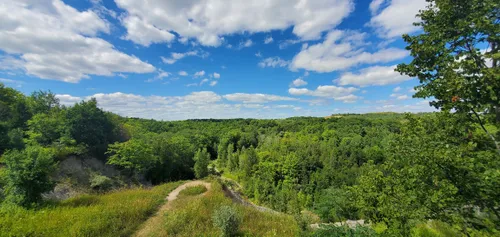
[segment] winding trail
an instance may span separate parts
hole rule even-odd
[[[168,211],[171,207],[171,202],[177,199],[178,196],[181,191],[188,187],[203,185],[208,189],[203,195],[207,193],[211,190],[211,183],[204,181],[196,180],[194,181],[187,182],[179,186],[175,189],[169,193],[165,200],[168,201],[164,205],[160,207],[157,213],[146,221],[141,227],[133,236],[138,237],[143,237],[150,236],[150,233],[152,233],[154,228],[161,226],[162,218],[166,211]]]

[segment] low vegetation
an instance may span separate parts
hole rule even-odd
[[[299,236],[300,230],[293,216],[282,214],[276,214],[259,211],[251,207],[233,203],[229,198],[224,195],[221,185],[214,181],[211,190],[206,195],[181,198],[174,201],[171,208],[164,217],[164,226],[155,227],[156,232],[152,236],[180,236],[219,236],[236,232],[238,235],[247,236]]]
[[[205,193],[207,190],[207,188],[203,185],[198,185],[196,186],[188,187],[183,190],[179,193],[179,197],[189,196],[193,196]]]
[[[139,188],[115,191],[104,195],[85,195],[55,203],[48,203],[44,206],[36,209],[26,209],[21,207],[10,205],[5,205],[0,208],[0,236],[59,236],[63,237],[70,236],[129,236],[151,215],[156,212],[158,206],[164,202],[165,197],[169,192],[177,187],[182,182],[175,182],[161,185],[149,189]]]

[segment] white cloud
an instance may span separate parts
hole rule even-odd
[[[147,47],[153,43],[170,42],[175,39],[175,35],[167,31],[159,29],[153,25],[135,16],[127,16],[121,21],[124,26],[127,30],[127,34],[124,39],[132,41],[136,43]]]
[[[394,93],[389,96],[392,97],[393,97],[397,99],[398,100],[405,100],[411,98],[407,95],[400,94]]]
[[[347,102],[352,102],[360,98],[351,94],[359,89],[352,87],[339,87],[331,85],[325,85],[323,86],[318,86],[316,90],[311,90],[304,88],[290,88],[288,92],[292,95],[298,96],[305,95],[319,97],[330,98],[336,100]]]
[[[78,97],[66,94],[60,95],[56,95],[60,100],[62,104],[71,105],[82,100],[87,100],[93,97],[97,99],[99,107],[103,108],[104,110],[113,112],[123,116],[134,117],[159,119],[160,120],[177,120],[201,118],[281,118],[308,114],[303,111],[300,113],[294,113],[295,109],[300,107],[287,107],[291,110],[284,110],[285,106],[274,105],[265,106],[257,102],[238,104],[229,103],[221,96],[211,91],[201,91],[182,96],[156,96],[158,95],[146,96],[119,92],[106,94],[100,93],[88,96]],[[269,98],[263,100],[265,104]],[[277,100],[269,100],[272,102]]]
[[[178,75],[183,76],[188,76],[188,73],[185,71],[180,71],[179,70]]]
[[[56,97],[57,98],[59,99],[61,104],[64,105],[72,105],[81,101],[82,101],[82,98],[78,97],[75,97],[68,94],[57,94]]]
[[[239,49],[246,48],[246,47],[250,47],[254,44],[253,43],[251,39],[249,39],[244,42],[240,42],[239,47]]]
[[[22,83],[23,85],[24,83],[23,81],[15,80],[10,79],[0,78],[0,83],[3,83],[7,85],[12,85],[18,87],[22,87]]]
[[[194,77],[201,77],[205,75],[205,71],[203,69],[202,71],[196,72],[194,75]]]
[[[140,25],[148,25],[155,28],[145,28],[145,32],[129,29],[130,25],[124,24],[127,29],[127,38],[137,43],[172,40],[166,35],[174,32],[185,38],[194,38],[204,46],[219,46],[223,40],[223,36],[244,32],[268,32],[272,30],[283,30],[293,26],[292,32],[300,38],[305,40],[318,39],[322,32],[329,30],[336,26],[354,10],[354,3],[350,0],[324,0],[314,1],[292,0],[281,0],[270,2],[266,0],[233,1],[229,2],[213,0],[170,1],[158,0],[143,1],[128,0],[115,0],[118,7],[126,11],[125,23],[129,17],[144,22]]]
[[[260,58],[261,56],[262,58],[262,55],[260,51],[256,53],[255,56]]]
[[[291,45],[292,45],[302,42],[302,40],[298,39],[289,39],[287,40],[281,41],[278,46],[280,50],[281,49],[284,49]]]
[[[199,85],[201,86],[202,85],[205,83],[209,82],[209,79],[206,78],[202,80]]]
[[[402,89],[399,85],[397,88],[396,86],[393,90],[393,92],[397,92],[401,90]]]
[[[293,59],[290,66],[291,70],[300,69],[304,69],[319,72],[329,72],[346,69],[361,64],[370,64],[388,62],[404,58],[408,55],[407,51],[402,49],[392,48],[382,49],[375,52],[367,52],[361,47],[367,44],[364,40],[366,37],[366,33],[334,30],[328,33],[328,34],[323,42],[310,46],[306,45]]]
[[[169,64],[173,64],[177,61],[188,56],[195,56],[203,58],[208,57],[208,53],[202,51],[192,50],[194,51],[189,51],[184,53],[180,53],[174,52],[170,54],[172,55],[168,58],[162,56],[161,58],[163,62]]]
[[[272,68],[279,67],[287,67],[285,66],[289,65],[289,61],[284,60],[279,57],[271,57],[264,59],[258,63],[258,66],[263,68],[266,67],[274,67]]]
[[[369,6],[370,10],[372,15],[375,15],[377,13],[381,6],[385,1],[386,0],[372,0],[372,1]]]
[[[413,25],[414,22],[421,21],[416,16],[419,10],[424,9],[427,5],[426,0],[391,0],[387,7],[385,8],[379,13],[371,18],[369,25],[375,29],[381,38],[387,38],[400,37],[402,34],[416,32],[419,28]],[[370,4],[370,8],[378,10],[382,3],[382,1],[375,0]],[[373,10],[371,14],[374,14]]]
[[[212,86],[213,86],[217,85],[218,81],[211,81],[209,85]]]
[[[265,103],[275,101],[295,101],[299,99],[294,98],[275,95],[256,93],[258,94],[239,93],[235,93],[233,94],[229,94],[222,96],[226,99],[230,101],[236,101],[246,103]]]
[[[298,79],[295,79],[292,83],[293,86],[298,87],[304,86],[308,84],[308,83],[301,78],[296,78]]]
[[[156,76],[153,78],[146,80],[146,82],[153,82],[155,81],[162,80],[167,77],[171,75],[171,73],[164,71],[161,69],[159,69]]]
[[[398,72],[394,71],[396,65],[393,66],[375,66],[362,69],[356,74],[349,72],[342,74],[338,80],[334,80],[340,85],[355,85],[359,86],[380,85],[396,84],[405,81],[412,79],[406,75],[402,75]]]
[[[215,72],[214,71],[213,76],[215,79],[219,79],[220,78],[220,74]]]
[[[275,40],[270,36],[269,36],[265,38],[264,43],[264,44],[268,44],[273,42]]]
[[[94,37],[100,33],[110,33],[109,23],[90,10],[80,12],[59,0],[48,1],[50,0],[37,1],[19,0],[17,1],[4,1],[0,6],[0,21],[2,25],[0,29],[0,49],[9,54],[19,55],[19,59],[22,65],[22,69],[28,74],[44,79],[51,79],[69,82],[77,82],[92,75],[111,76],[118,72],[137,73],[148,73],[156,70],[152,65],[144,62],[134,56],[128,55],[117,50],[113,45],[102,39]]]
[[[396,98],[399,100],[404,100],[409,99],[409,96],[407,95],[401,95]]]

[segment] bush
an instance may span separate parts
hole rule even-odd
[[[234,236],[237,232],[239,227],[240,221],[238,216],[236,212],[232,207],[228,206],[223,206],[216,210],[212,218],[213,220],[214,226],[218,228],[222,232],[221,236],[225,237]]]
[[[100,191],[106,191],[110,189],[113,185],[113,184],[112,180],[108,177],[101,175],[97,174],[93,174],[90,181],[90,185],[92,189]]]
[[[6,186],[6,199],[13,203],[27,207],[40,202],[42,198],[41,194],[51,190],[54,188],[55,184],[50,178],[50,174],[55,168],[56,164],[53,158],[53,154],[50,149],[44,148],[37,146],[31,146],[21,151],[13,150],[5,153],[2,157],[6,165],[6,172],[5,176]]]

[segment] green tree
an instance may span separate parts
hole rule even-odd
[[[45,113],[49,113],[52,109],[60,107],[59,100],[52,92],[48,91],[40,91],[42,90],[34,92],[28,97],[28,103],[32,114]]]
[[[210,158],[210,154],[208,153],[206,148],[197,151],[194,158],[195,162],[194,167],[195,177],[199,179],[206,177],[208,174],[208,166]]]
[[[106,113],[97,107],[97,102],[95,98],[90,99],[92,100],[79,102],[67,110],[66,117],[67,124],[71,137],[75,139],[77,143],[82,143],[88,146],[90,151],[97,155],[102,155],[106,150],[108,144],[113,142],[113,130],[114,132],[113,124],[108,117]]]
[[[411,77],[417,77],[420,81],[415,97],[422,98],[432,97],[436,99],[430,103],[437,108],[448,111],[452,109],[460,113],[473,114],[474,118],[495,143],[500,153],[500,147],[495,138],[485,127],[480,114],[496,114],[496,121],[500,124],[500,68],[498,62],[500,55],[499,49],[500,45],[500,5],[497,0],[428,0],[429,4],[428,8],[420,11],[421,21],[414,24],[423,28],[423,33],[412,36],[403,34],[403,38],[408,44],[407,49],[411,51],[413,59],[409,64],[399,64],[396,70]]]
[[[66,132],[64,110],[59,110],[58,112],[54,111],[49,113],[40,113],[36,114],[27,122],[28,126],[28,130],[27,132],[29,143],[36,143],[45,146],[52,144],[54,142],[59,140]]]
[[[2,157],[6,167],[6,200],[27,207],[40,202],[42,198],[41,194],[48,191],[52,190],[55,184],[50,177],[51,172],[55,169],[56,165],[51,150],[37,146],[30,146],[23,150],[19,151],[17,150],[7,151]]]
[[[126,142],[110,144],[107,152],[110,156],[107,162],[109,164],[118,166],[123,168],[130,172],[130,175],[137,179],[139,175],[143,175],[152,168],[154,164],[156,159],[153,154],[151,146],[143,140],[139,139],[132,139]]]

